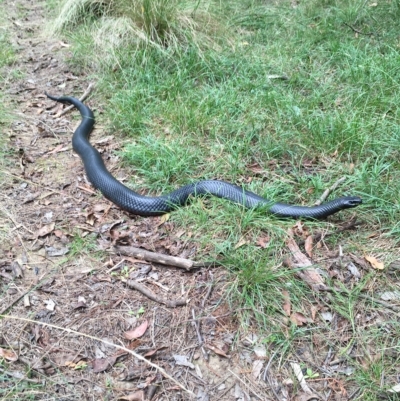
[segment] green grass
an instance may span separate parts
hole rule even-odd
[[[133,187],[151,194],[165,193],[194,180],[215,178],[237,183],[271,200],[312,206],[327,187],[344,175],[347,179],[333,196],[348,194],[362,196],[363,204],[355,210],[344,212],[327,222],[308,222],[309,231],[334,230],[337,222],[344,221],[355,211],[361,224],[357,231],[345,232],[327,237],[324,244],[331,250],[342,249],[362,255],[377,252],[386,264],[398,257],[395,246],[400,240],[399,90],[400,80],[400,2],[392,0],[372,6],[364,1],[334,0],[300,2],[295,8],[289,1],[274,3],[254,0],[212,4],[214,14],[224,19],[216,23],[230,28],[230,37],[214,38],[220,47],[199,47],[198,42],[186,39],[171,46],[159,41],[157,46],[115,46],[111,54],[113,69],[106,57],[104,64],[93,65],[93,55],[95,19],[67,34],[75,43],[72,64],[90,66],[100,75],[99,94],[103,96],[107,116],[115,130],[124,134],[128,143],[121,153]],[[282,290],[290,291],[293,310],[307,314],[314,302],[310,289],[281,264],[286,248],[287,230],[294,222],[279,220],[260,211],[248,211],[220,199],[195,199],[190,206],[175,211],[170,218],[177,229],[184,228],[187,239],[199,245],[198,257],[204,259],[218,258],[232,274],[232,284],[226,294],[234,305],[238,305],[243,327],[256,315],[265,332],[265,341],[281,347],[287,357],[300,342],[314,340],[310,331],[292,326],[289,333],[283,333],[276,318],[282,310]],[[394,321],[390,323],[390,335],[369,327],[362,331],[357,325],[364,306],[373,311],[379,309],[372,303],[363,304],[358,296],[362,288],[371,290],[376,282],[391,286],[374,272],[349,290],[348,296],[334,293],[327,304],[346,324],[358,347],[373,342],[377,353],[382,352],[381,360],[362,364],[348,358],[356,372],[347,379],[361,388],[364,399],[372,399],[396,380],[391,366],[392,360],[383,351],[388,344],[377,340],[391,335],[397,342],[399,325]],[[338,344],[331,326],[320,331],[328,337],[327,345],[336,351],[345,350],[349,343]],[[261,249],[255,244],[262,235],[271,238],[266,249]],[[378,379],[383,369],[387,369],[386,385],[382,387]],[[370,240],[371,232],[380,237],[381,243]],[[269,78],[277,75],[288,76],[288,80]]]

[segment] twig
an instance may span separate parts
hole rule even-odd
[[[207,263],[199,262],[195,262],[191,260],[178,257],[171,256],[159,253],[149,251],[134,247],[128,246],[118,246],[113,249],[122,255],[127,256],[132,256],[139,259],[164,265],[173,266],[178,268],[182,268],[188,271],[194,269],[207,266],[211,264],[216,265],[214,262]]]
[[[318,206],[319,205],[326,200],[330,193],[336,190],[338,186],[346,180],[346,177],[342,177],[336,181],[330,188],[326,189],[320,198],[320,199],[315,202],[314,205]]]
[[[3,213],[11,220],[14,225],[16,230],[15,230],[22,246],[27,254],[28,254],[28,252],[27,248],[26,248],[21,236],[18,230],[19,226],[14,219],[12,215],[2,208],[1,211]],[[22,226],[25,228],[23,225]]]
[[[277,349],[271,357],[266,365],[263,377],[264,381],[268,381],[268,383],[277,400],[280,401],[280,398],[278,394],[275,389],[271,379],[270,378],[269,374],[268,376],[268,371],[271,365],[273,360],[279,351],[279,349]]]
[[[199,328],[198,323],[196,320],[195,311],[193,307],[192,309],[192,315],[193,319],[192,324],[194,327],[198,338],[199,344],[205,360],[208,361],[209,359],[208,355],[203,346],[203,341]]]
[[[248,384],[235,373],[232,370],[228,369],[228,370],[232,375],[236,377],[237,381],[238,380],[248,388],[255,396],[261,400],[264,400],[265,398],[256,393]]]
[[[204,309],[205,304],[211,293],[214,286],[213,277],[211,270],[209,273],[211,278],[211,283],[205,296],[202,301],[201,305]]]
[[[82,102],[87,98],[91,91],[94,87],[94,83],[90,83],[86,90],[83,94],[79,99]],[[61,117],[67,113],[75,107],[74,105],[70,105],[60,112],[55,115],[55,118]]]
[[[150,366],[154,368],[158,371],[167,379],[173,382],[183,390],[193,397],[196,395],[171,376],[161,367],[153,363],[144,357],[137,353],[123,346],[115,344],[103,339],[83,333],[67,328],[57,326],[52,324],[19,317],[15,316],[7,315],[1,315],[0,313],[0,318],[18,320],[26,322],[56,329],[72,334],[85,337],[95,341],[101,342],[106,345],[111,346],[128,353]]]
[[[374,35],[374,33],[373,32],[365,33],[361,31],[358,30],[349,24],[348,24],[345,22],[342,23],[354,31],[355,33],[363,35],[370,36]]]
[[[26,381],[30,383],[34,383],[39,384],[43,383],[44,380],[35,379],[31,379],[26,377],[22,374],[17,372],[13,372],[7,371],[0,367],[0,371],[1,373],[17,379],[22,381]]]
[[[186,299],[180,300],[174,300],[174,301],[162,299],[146,287],[138,283],[137,281],[133,280],[127,280],[127,285],[132,288],[137,290],[150,299],[154,301],[165,305],[170,308],[174,308],[178,306],[182,306],[186,305],[188,301]]]
[[[57,266],[52,269],[52,270],[45,273],[35,285],[30,287],[30,288],[19,295],[15,298],[5,307],[0,311],[0,315],[3,315],[12,307],[26,295],[30,293],[32,291],[39,288],[43,283],[44,280],[50,278],[47,276],[49,276],[57,271]]]
[[[291,362],[290,364],[294,372],[294,373],[298,380],[301,387],[305,393],[312,395],[314,395],[314,393],[311,389],[307,384],[303,374],[301,368],[297,363]]]
[[[311,261],[302,253],[299,247],[293,238],[289,238],[286,242],[289,249],[293,257],[297,261],[294,263],[289,257],[283,262],[291,268],[300,268],[303,270],[296,269],[296,273],[315,291],[324,290],[327,288],[321,275],[312,267],[313,265]]]

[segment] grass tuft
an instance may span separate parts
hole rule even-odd
[[[58,15],[50,29],[51,34],[56,35],[65,32],[68,36],[79,37],[84,31],[84,35],[89,41],[88,47],[95,47],[96,53],[102,55],[102,65],[108,66],[119,62],[118,53],[123,49],[129,48],[133,51],[141,47],[154,47],[161,51],[166,50],[170,52],[182,47],[196,46],[199,52],[202,48],[217,47],[219,41],[218,37],[223,34],[224,28],[213,15],[212,8],[216,8],[212,1],[160,0],[142,0],[138,1],[118,0],[66,0],[63,5]]]

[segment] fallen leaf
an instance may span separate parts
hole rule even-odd
[[[388,392],[397,393],[399,393],[400,391],[400,384],[396,384],[396,385],[392,387],[392,388],[388,390]]]
[[[270,240],[270,236],[266,235],[268,236],[262,236],[257,239],[256,245],[264,249],[269,245]]]
[[[244,245],[245,245],[249,242],[243,237],[241,237],[238,242],[234,247],[235,250],[243,246]]]
[[[252,375],[255,381],[256,380],[257,380],[260,374],[264,364],[264,361],[260,360],[256,360],[254,361],[253,362],[252,371]]]
[[[265,359],[267,354],[265,345],[258,345],[254,347],[254,353],[256,354],[257,358],[261,359]]]
[[[152,356],[160,350],[167,348],[166,346],[161,346],[161,347],[150,350],[143,355],[144,357],[148,357]]]
[[[170,216],[170,213],[167,213],[163,214],[159,219],[159,223],[155,226],[158,227],[162,225],[169,220]]]
[[[12,350],[11,350],[0,348],[0,357],[2,357],[7,360],[13,362],[18,360],[18,355]]]
[[[288,291],[285,290],[283,291],[282,292],[284,300],[283,309],[286,315],[289,316],[290,316],[291,312],[291,307],[290,296],[288,292]]]
[[[54,311],[55,305],[56,305],[54,301],[51,299],[47,300],[43,302],[46,304],[46,309],[51,310],[49,311]]]
[[[63,256],[69,252],[69,248],[68,247],[56,248],[51,246],[47,247],[47,245],[45,248],[46,252],[46,256],[51,257]]]
[[[310,309],[311,309],[311,316],[312,322],[314,322],[316,317],[316,314],[319,309],[317,306],[312,305]]]
[[[118,397],[118,400],[135,401],[143,401],[144,399],[144,393],[141,389],[140,391],[136,391],[135,393],[127,394],[129,395],[125,396]]]
[[[347,266],[347,268],[353,276],[357,279],[361,278],[361,275],[359,271],[353,262],[349,262]]]
[[[210,344],[205,344],[205,348],[206,347],[211,350],[215,353],[221,356],[228,358],[230,358],[230,356],[228,355],[223,351],[217,347],[214,346]]]
[[[313,242],[313,238],[310,234],[306,239],[305,242],[305,248],[307,255],[311,258],[312,258]]]
[[[92,362],[92,366],[94,374],[95,373],[99,373],[104,371],[108,368],[113,366],[115,363],[117,359],[118,358],[114,355],[106,358],[102,358],[94,359]]]
[[[302,326],[304,324],[313,322],[312,319],[308,318],[303,314],[299,312],[295,312],[290,316],[290,320],[295,324],[298,326]]]
[[[298,380],[304,392],[308,394],[313,394],[312,390],[310,389],[305,380],[304,377],[302,370],[299,364],[295,363],[296,362],[291,362],[290,364],[294,372],[294,373]]]
[[[186,356],[182,355],[173,355],[174,358],[177,365],[185,366],[190,368],[192,369],[196,368],[195,367],[192,363],[188,361]]]
[[[398,291],[387,291],[379,295],[382,300],[388,301],[393,300],[400,300],[400,292]]]
[[[36,235],[37,237],[41,237],[45,236],[49,234],[53,231],[55,227],[55,223],[50,223],[52,224],[42,226],[37,232]]]
[[[148,322],[146,319],[143,323],[134,329],[130,331],[128,331],[124,333],[124,337],[129,340],[132,340],[140,337],[143,336],[146,331],[148,327]]]
[[[373,268],[378,270],[382,270],[384,269],[384,265],[383,262],[378,261],[375,257],[371,256],[364,256],[365,259],[370,263]]]
[[[321,312],[321,315],[324,320],[329,322],[333,320],[333,316],[331,312],[327,311],[328,312]]]
[[[71,148],[68,146],[64,147],[64,146],[65,145],[61,144],[59,145],[52,150],[47,153],[48,155],[57,153],[69,150]]]

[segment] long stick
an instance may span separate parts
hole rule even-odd
[[[158,370],[165,378],[170,380],[194,398],[195,394],[167,373],[164,369],[148,360],[146,358],[135,352],[122,346],[115,344],[103,339],[83,333],[67,328],[60,327],[52,324],[47,323],[19,317],[10,315],[0,315],[0,318],[14,320],[18,320],[33,324],[36,324],[56,329],[72,334],[85,337],[93,340],[101,342],[109,346],[112,346],[120,350],[122,350],[132,355],[136,358],[144,362],[148,365]]]

